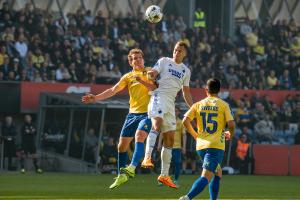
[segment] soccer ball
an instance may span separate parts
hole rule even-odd
[[[155,5],[153,5],[149,6],[146,10],[145,15],[147,21],[151,23],[157,23],[162,19],[163,15],[159,6]]]

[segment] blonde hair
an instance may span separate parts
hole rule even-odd
[[[132,60],[132,55],[135,54],[141,54],[144,59],[144,54],[141,49],[135,48],[133,50],[132,48],[129,52],[128,57],[129,64]]]
[[[177,45],[185,48],[186,52],[187,54],[189,49],[189,48],[186,42],[182,41],[179,41],[175,44]]]

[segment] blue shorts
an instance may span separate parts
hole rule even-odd
[[[202,160],[203,164],[202,167],[205,169],[210,171],[214,173],[217,171],[218,167],[221,167],[221,165],[224,155],[224,150],[211,148],[206,148],[208,149],[197,150],[198,155],[199,155]]]
[[[152,124],[151,123],[151,119],[149,118],[148,117],[147,113],[129,113],[126,117],[125,121],[120,134],[121,137],[134,137],[137,130],[142,130],[148,133],[150,132]]]
[[[172,162],[174,163],[178,163],[179,162],[180,164],[181,160],[181,154],[182,150],[179,148],[175,148],[173,149],[172,150]]]

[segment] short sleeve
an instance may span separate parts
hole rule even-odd
[[[117,83],[118,87],[122,88],[122,89],[126,87],[128,84],[128,74],[125,74],[125,75],[121,77],[120,81]]]
[[[187,70],[187,73],[185,77],[184,76],[183,85],[184,86],[190,87],[189,86],[191,74],[190,70]]]
[[[225,118],[226,122],[234,120],[232,112],[229,105],[226,103],[225,102],[225,106],[224,110],[225,114]]]
[[[196,116],[196,104],[193,104],[191,108],[186,112],[184,116],[190,118],[188,119],[193,120]]]
[[[154,66],[153,69],[157,71],[159,73],[161,73],[164,61],[164,58],[161,58],[161,60],[160,58]]]

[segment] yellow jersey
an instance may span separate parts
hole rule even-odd
[[[225,142],[224,129],[228,121],[233,120],[233,116],[229,106],[226,102],[219,98],[215,97],[208,97],[194,104],[187,112],[185,116],[192,120],[196,117],[197,128],[199,135],[197,139],[196,149],[199,150],[208,148],[212,148],[224,150],[225,148]]]
[[[176,129],[174,137],[174,141],[173,148],[182,148],[182,138],[184,134],[185,136],[186,131],[185,133],[185,129],[182,123],[182,120],[178,118],[176,120]]]
[[[130,99],[129,101],[130,107],[129,112],[132,113],[145,113],[147,112],[148,104],[150,100],[149,89],[135,79],[134,76],[139,76],[143,81],[148,82],[150,83],[150,79],[149,81],[147,77],[147,71],[151,68],[144,68],[141,70],[133,70],[123,75],[119,82],[116,84],[123,89],[123,88],[127,87],[129,92]]]

